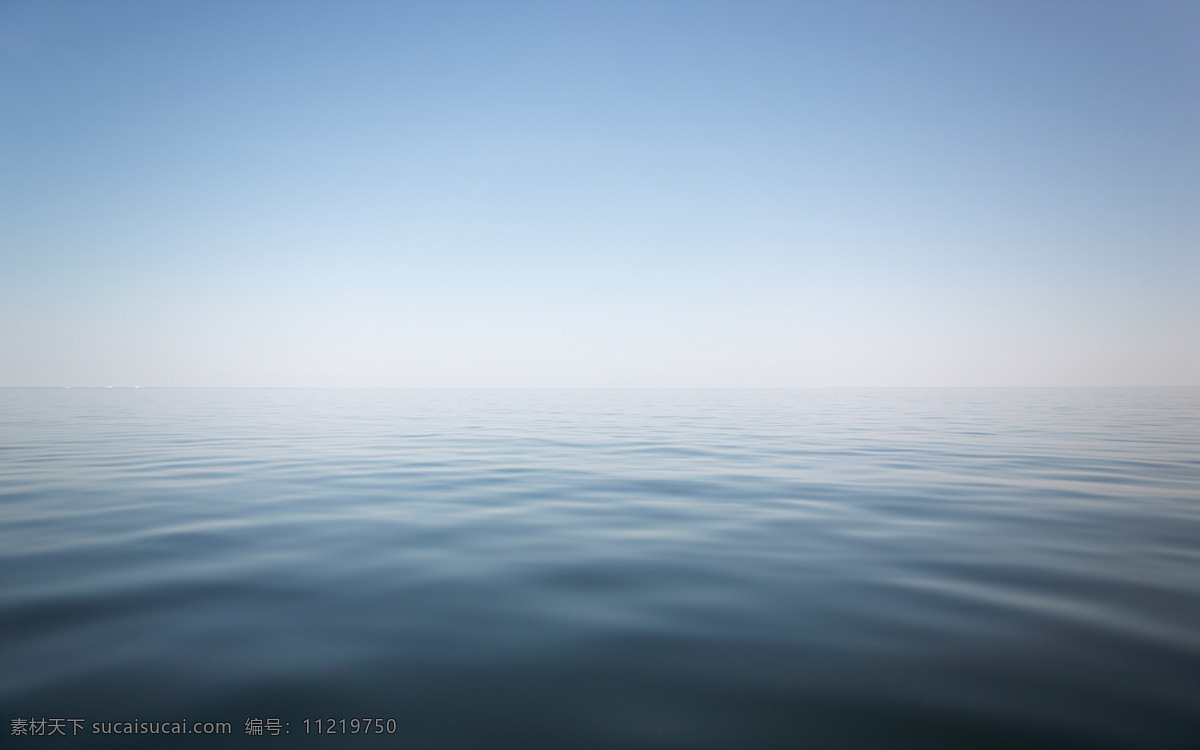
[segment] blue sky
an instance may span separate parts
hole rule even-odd
[[[0,385],[327,386],[815,386],[1200,385],[1200,5],[1188,2],[588,3],[4,2],[0,14]]]

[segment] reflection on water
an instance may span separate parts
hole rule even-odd
[[[0,394],[0,704],[5,718],[84,718],[78,737],[3,737],[13,747],[307,746],[588,748],[1196,747],[1200,740],[1200,390],[449,391],[4,389]],[[232,724],[231,738],[97,735],[92,722],[222,721]],[[315,718],[394,717],[396,733],[373,738],[313,732]],[[278,719],[287,741],[246,735],[247,719]]]

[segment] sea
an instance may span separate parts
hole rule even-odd
[[[1200,748],[1200,388],[607,390],[7,388],[0,391],[0,743],[5,748],[679,748],[697,749],[1082,748]]]

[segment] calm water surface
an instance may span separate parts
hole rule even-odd
[[[681,391],[518,391],[3,389],[0,393],[0,705],[3,747],[800,748],[1061,747],[1200,748],[1200,389]],[[93,722],[230,722],[229,739],[95,734]],[[317,717],[394,717],[394,735],[314,734]],[[13,719],[83,718],[80,735],[63,738],[12,736]],[[246,736],[247,719],[278,719],[287,736]]]

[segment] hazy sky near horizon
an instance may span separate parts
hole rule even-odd
[[[0,385],[327,386],[613,386],[1200,385],[1200,4],[1192,2],[480,2],[3,2],[0,21]]]

